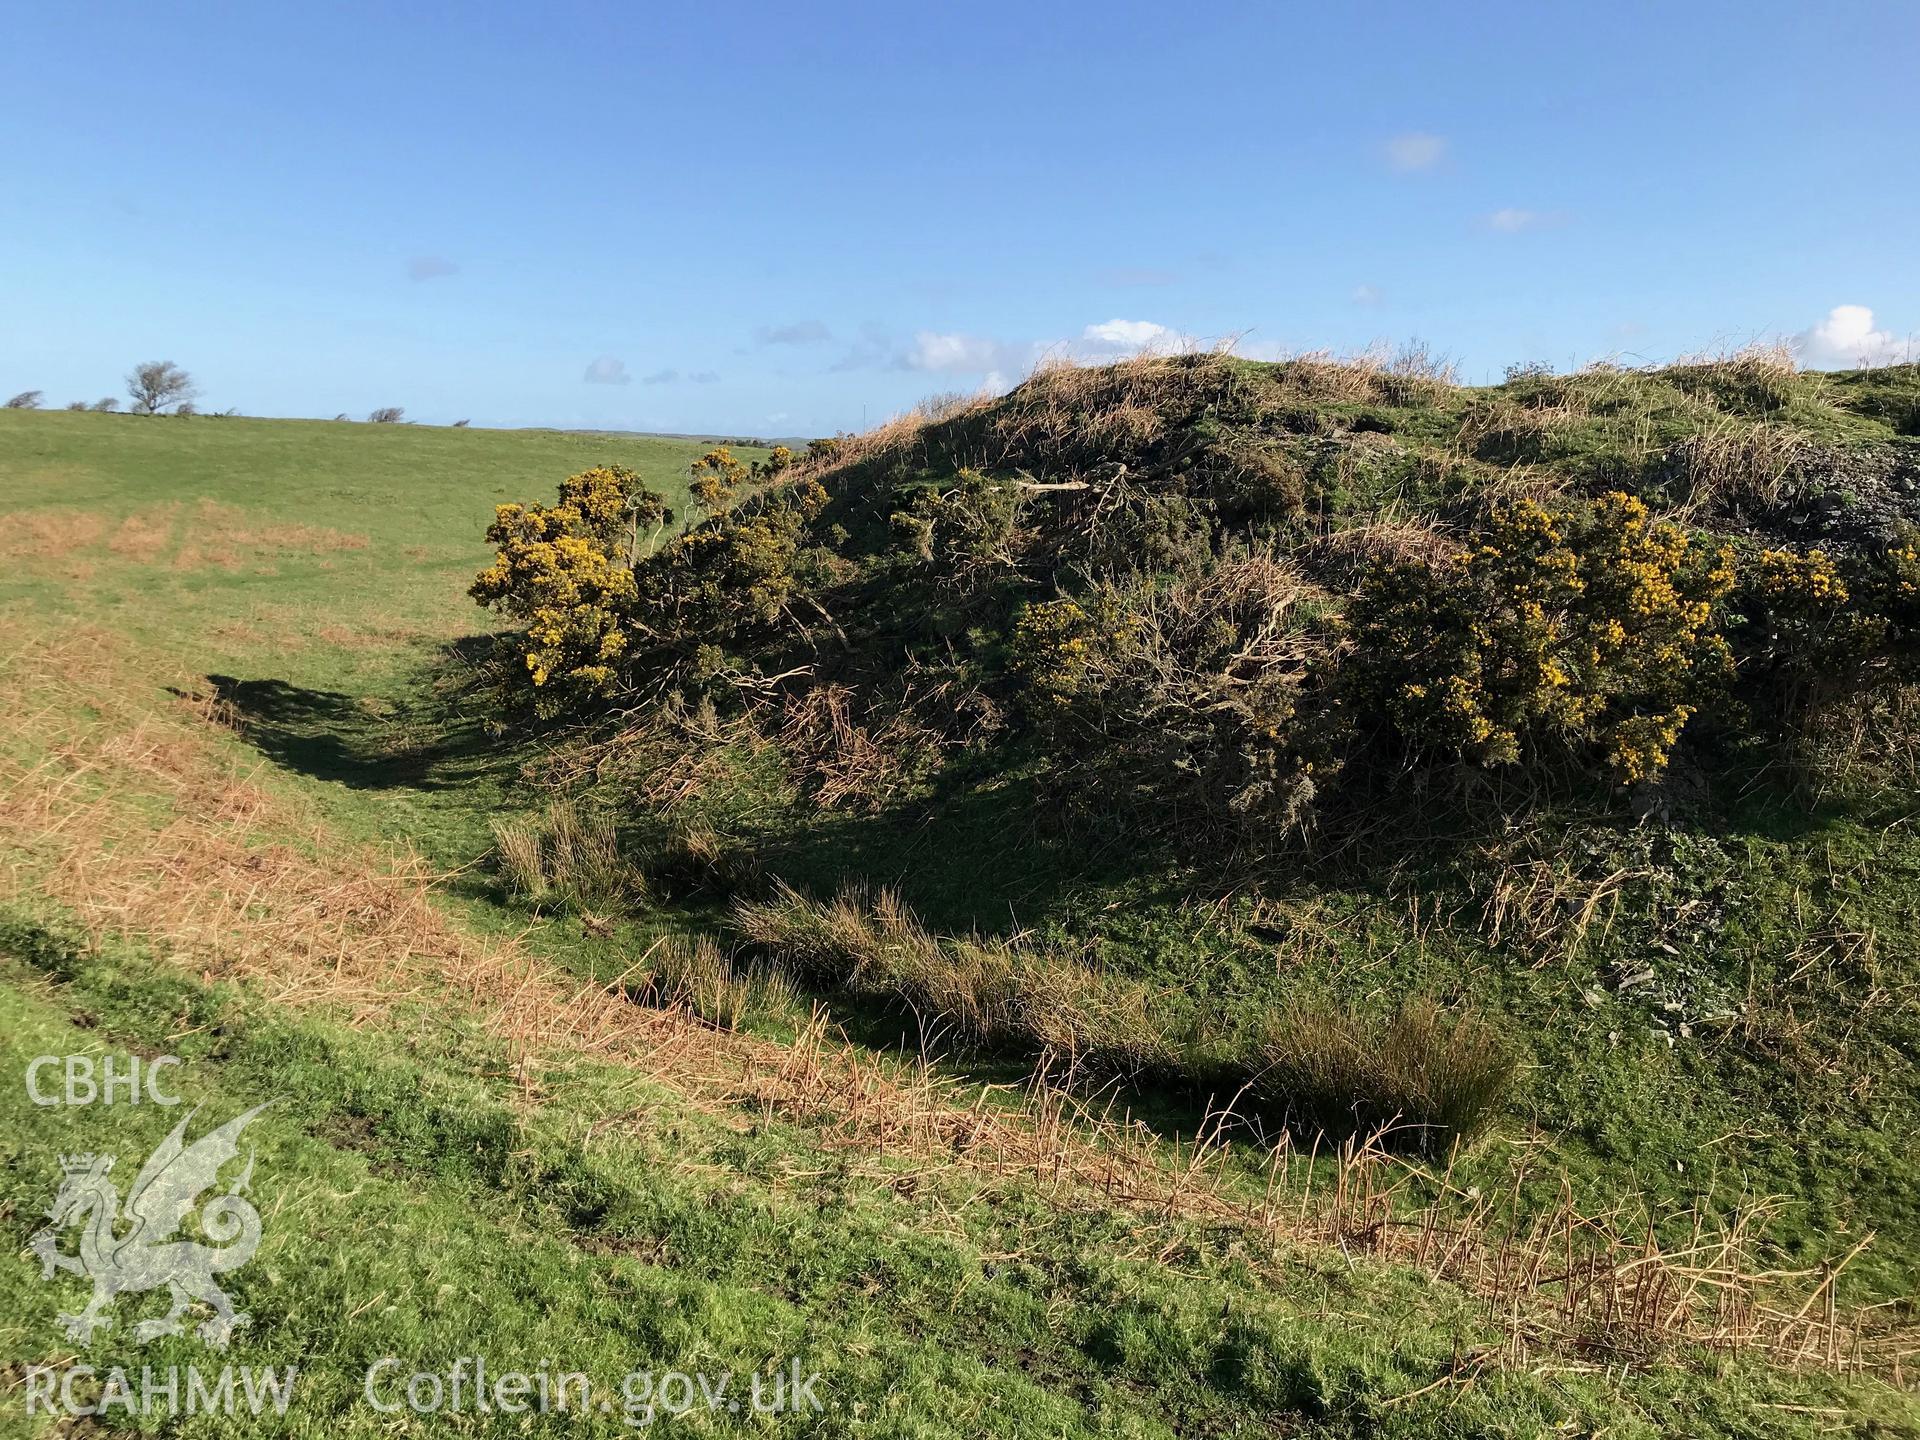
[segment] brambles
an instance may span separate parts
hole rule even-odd
[[[1364,577],[1350,616],[1354,655],[1344,679],[1360,703],[1378,702],[1399,735],[1415,749],[1458,755],[1489,766],[1515,765],[1550,748],[1599,746],[1618,782],[1631,783],[1659,776],[1688,718],[1731,677],[1731,651],[1719,626],[1722,602],[1734,584],[1732,550],[1696,543],[1673,524],[1652,519],[1643,502],[1617,492],[1580,506],[1554,508],[1526,500],[1497,509],[1482,542],[1441,562],[1378,563]]]

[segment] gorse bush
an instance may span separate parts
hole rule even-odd
[[[720,446],[696,461],[691,468],[693,498],[708,515],[719,515],[731,508],[748,479],[748,467],[734,457],[728,447]]]
[[[1525,500],[1496,509],[1480,543],[1441,562],[1388,562],[1365,575],[1349,618],[1354,652],[1343,677],[1360,703],[1376,701],[1408,745],[1497,765],[1514,765],[1545,747],[1598,746],[1617,780],[1649,780],[1664,770],[1681,730],[1705,698],[1723,691],[1732,674],[1732,654],[1720,624],[1722,605],[1735,583],[1731,547],[1699,545],[1675,524],[1654,520],[1640,500],[1615,493],[1581,505],[1556,508]]]
[[[1356,776],[1378,765],[1587,774],[1616,788],[1660,782],[1690,734],[1733,745],[1789,733],[1811,706],[1913,680],[1912,540],[1886,541],[1888,517],[1913,512],[1902,454],[1874,455],[1845,491],[1808,491],[1839,450],[1812,437],[1836,392],[1757,352],[1658,373],[1597,366],[1564,377],[1524,369],[1502,386],[1462,391],[1427,358],[1250,365],[1212,354],[1043,371],[1006,398],[931,405],[870,435],[819,442],[748,465],[721,445],[691,467],[697,522],[661,541],[666,507],[629,475],[597,470],[567,481],[557,506],[502,507],[489,534],[500,553],[472,591],[519,627],[503,644],[515,697],[544,716],[709,711],[758,726],[798,787],[827,804],[924,792],[948,765],[995,750],[1080,814],[1199,849],[1324,830]],[[1855,425],[1901,389],[1861,387]],[[1831,496],[1861,493],[1866,523]]]
[[[501,504],[485,538],[499,549],[494,563],[478,576],[468,592],[480,605],[496,608],[524,628],[505,638],[505,647],[516,664],[508,669],[513,682],[530,685],[536,710],[549,716],[616,692],[616,664],[630,644],[627,626],[637,595],[631,563],[640,527],[665,521],[665,500],[644,488],[635,472],[618,467],[598,467],[564,480],[555,506]]]
[[[1318,742],[1297,715],[1313,662],[1327,648],[1331,614],[1326,595],[1290,563],[1270,554],[1253,554],[1163,584],[1102,580],[1083,595],[1030,604],[1016,619],[1008,647],[1025,711],[1064,774],[1108,805],[1128,807],[1130,824],[1150,828],[1293,823],[1311,797]]]
[[[1019,526],[1022,493],[1015,484],[995,481],[970,468],[962,468],[950,487],[925,489],[915,496],[909,509],[890,516],[894,552],[905,568],[907,583],[914,584],[927,598],[928,611],[946,618],[943,628],[956,629],[975,608],[974,603],[1008,578],[1017,564],[1023,536]]]
[[[1920,535],[1909,527],[1879,552],[1856,553],[1837,559],[1817,548],[1801,552],[1767,549],[1758,553],[1742,585],[1741,604],[1748,616],[1747,664],[1755,677],[1770,680],[1772,695],[1781,705],[1814,709],[1870,691],[1910,684],[1920,669]]]
[[[748,497],[741,487],[792,469],[791,452],[777,446],[770,460],[749,471],[722,446],[694,465],[694,495],[708,519],[661,542],[660,531],[673,517],[662,498],[620,467],[598,467],[564,481],[556,506],[500,505],[486,538],[498,547],[495,563],[477,577],[469,594],[525,626],[505,639],[503,681],[543,717],[583,711],[616,697],[691,698],[710,693],[737,699],[737,685],[753,683],[740,657],[784,631],[792,601],[806,581],[802,540],[826,498],[816,481],[804,476]]]
[[[750,510],[727,511],[715,520],[671,539],[633,571],[636,588],[631,607],[636,626],[653,645],[647,659],[658,680],[678,679],[689,661],[699,660],[700,679],[730,665],[731,655],[777,629],[799,582],[795,570],[804,519],[798,509],[785,504],[765,504]]]

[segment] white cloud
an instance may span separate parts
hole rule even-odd
[[[1817,368],[1851,368],[1920,361],[1920,341],[1911,334],[1903,338],[1876,327],[1873,309],[1864,305],[1846,304],[1833,307],[1822,321],[1794,337],[1792,344],[1804,363]]]
[[[1380,304],[1383,299],[1381,291],[1376,287],[1370,284],[1362,284],[1355,287],[1351,294],[1352,302],[1358,305],[1367,306],[1374,306]]]
[[[672,368],[663,368],[644,376],[641,383],[649,386],[676,383],[680,378],[679,372]]]
[[[1076,363],[1093,365],[1108,364],[1144,353],[1166,355],[1198,349],[1201,343],[1196,337],[1158,322],[1115,318],[1085,327],[1077,339],[1050,346],[1035,347],[1043,353],[1061,354]]]
[[[1425,132],[1408,132],[1393,137],[1387,141],[1384,148],[1389,165],[1395,170],[1404,173],[1413,173],[1432,169],[1444,159],[1448,149],[1448,141],[1443,137]]]
[[[1108,345],[1138,349],[1178,337],[1170,328],[1155,322],[1117,319],[1089,325],[1083,330],[1082,339]]]
[[[837,371],[883,366],[922,373],[982,377],[989,388],[1003,391],[1050,356],[1082,364],[1106,364],[1144,352],[1171,353],[1193,348],[1199,343],[1191,336],[1159,322],[1116,318],[1084,326],[1079,336],[1052,341],[1011,341],[961,332],[918,331],[910,345],[887,344],[877,337],[853,350],[831,368]]]
[[[1484,220],[1490,228],[1498,232],[1510,234],[1547,227],[1561,223],[1565,217],[1555,212],[1542,212],[1519,208],[1504,208],[1488,214]]]
[[[953,374],[979,374],[1008,367],[1011,358],[1024,348],[989,338],[958,333],[923,331],[916,332],[914,343],[897,359],[901,368],[932,373]],[[1025,368],[1018,359],[1012,359],[1013,368]]]
[[[631,378],[623,361],[613,356],[601,356],[592,361],[586,368],[584,379],[586,383],[597,384],[622,385],[630,383]]]

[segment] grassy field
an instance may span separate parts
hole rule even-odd
[[[0,417],[0,478],[13,522],[4,549],[9,571],[0,598],[53,612],[104,620],[148,651],[190,649],[193,659],[285,654],[292,663],[283,679],[327,681],[386,664],[409,641],[437,643],[485,628],[463,589],[489,553],[481,535],[496,506],[547,480],[601,463],[627,464],[677,501],[684,501],[687,465],[702,448],[694,441],[542,431],[488,432],[436,427],[198,417],[175,424],[141,425],[135,417],[13,412]]]
[[[264,1242],[230,1287],[251,1321],[224,1358],[186,1337],[133,1346],[126,1329],[159,1302],[122,1300],[119,1326],[79,1343],[60,1331],[81,1282],[44,1283],[26,1247],[72,1150],[113,1151],[128,1175],[178,1118],[156,1106],[36,1107],[16,1081],[0,1088],[0,1207],[16,1245],[0,1266],[2,1424],[25,1435],[54,1429],[23,1414],[29,1366],[299,1366],[295,1404],[245,1427],[289,1435],[526,1434],[528,1416],[382,1414],[361,1392],[370,1363],[443,1373],[461,1356],[590,1376],[582,1433],[621,1433],[649,1418],[635,1374],[766,1374],[798,1361],[823,1408],[776,1416],[697,1405],[678,1429],[839,1435],[1920,1434],[1920,1408],[1888,1363],[1847,1365],[1906,1313],[1919,1237],[1912,1139],[1912,937],[1920,853],[1881,817],[1739,808],[1712,851],[1641,855],[1628,883],[1656,887],[1570,956],[1544,922],[1519,942],[1487,939],[1447,870],[1253,900],[1194,896],[1178,868],[1143,874],[1073,849],[1026,814],[1026,778],[1006,775],[865,815],[815,815],[751,776],[724,790],[713,817],[774,872],[823,894],[850,877],[896,882],[935,925],[1023,928],[1114,973],[1249,1010],[1280,1003],[1287,967],[1314,966],[1335,989],[1470,991],[1530,1039],[1524,1100],[1452,1173],[1387,1156],[1267,1148],[1210,1132],[1205,1102],[1025,1084],[1025,1068],[947,1049],[894,1010],[777,983],[744,1025],[709,1024],[698,994],[662,988],[657,942],[719,932],[723,905],[697,891],[610,910],[513,898],[495,871],[493,821],[542,814],[555,738],[509,731],[468,681],[489,619],[465,597],[495,503],[547,497],[561,477],[601,462],[634,466],[679,506],[696,442],[534,432],[1,412],[0,1068],[19,1076],[36,1054],[179,1054],[184,1095],[218,1120],[273,1098],[249,1132]],[[1791,1068],[1674,1035],[1652,999],[1590,993],[1610,962],[1657,946],[1703,989],[1735,983],[1748,960],[1803,946],[1810,965],[1777,999],[1811,1021]],[[1706,1229],[1662,1255],[1609,1249],[1594,1269],[1573,1236],[1611,1203],[1623,1237],[1648,1207],[1684,1216],[1699,1201]],[[1733,1343],[1715,1293],[1787,1308],[1767,1344]],[[1835,1010],[1823,985],[1886,998],[1854,1008],[1845,1066],[1819,1063]],[[236,1434],[234,1421],[102,1414],[106,1431]],[[1711,939],[1635,925],[1706,899],[1719,907]],[[1631,828],[1593,816],[1596,874],[1614,873]],[[1726,1230],[1774,1196],[1771,1246]],[[1837,1287],[1822,1272],[1873,1235]]]

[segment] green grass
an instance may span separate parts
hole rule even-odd
[[[182,980],[125,946],[87,954],[18,909],[0,932],[0,1065],[17,1072],[31,1055],[167,1050],[181,1054],[184,1098],[218,1116],[276,1099],[247,1136],[257,1147],[255,1195],[270,1204],[264,1246],[234,1286],[253,1319],[229,1356],[237,1364],[300,1368],[296,1405],[262,1434],[392,1434],[357,1398],[367,1365],[388,1354],[439,1371],[464,1354],[584,1371],[603,1395],[632,1370],[762,1371],[792,1355],[820,1374],[825,1411],[772,1426],[791,1434],[1146,1436],[1285,1429],[1320,1435],[1513,1433],[1514,1428],[1612,1425],[1612,1433],[1801,1434],[1836,1401],[1898,1423],[1890,1399],[1705,1356],[1688,1366],[1554,1376],[1492,1369],[1469,1388],[1417,1392],[1451,1372],[1458,1351],[1497,1344],[1497,1333],[1457,1295],[1410,1272],[1303,1250],[1264,1261],[1200,1227],[1161,1226],[1159,1259],[1141,1253],[1123,1217],[1056,1211],[1016,1185],[989,1191],[907,1162],[858,1165],[790,1123],[744,1124],[688,1109],[668,1087],[595,1066],[541,1076],[542,1102],[532,1110],[492,1071],[485,1046],[452,1044],[424,1022],[391,1039],[300,1019]],[[125,1105],[77,1114],[35,1108],[11,1086],[0,1097],[6,1128],[3,1205],[22,1219],[35,1213],[59,1152],[84,1143],[133,1157],[154,1146],[179,1112]],[[111,1331],[76,1349],[50,1344],[55,1310],[79,1299],[75,1282],[49,1287],[18,1259],[0,1267],[0,1293],[19,1323],[0,1344],[8,1366],[80,1360],[102,1370],[133,1358]],[[206,1351],[184,1338],[135,1352],[143,1364],[208,1364]],[[468,1417],[463,1434],[521,1434],[511,1417]],[[586,1415],[584,1433],[621,1433],[620,1418]],[[205,1419],[167,1433],[228,1433]]]
[[[826,1416],[766,1427],[827,1435],[1371,1435],[1920,1433],[1910,1395],[1688,1349],[1624,1368],[1545,1346],[1519,1366],[1491,1361],[1505,1337],[1473,1297],[1415,1270],[1305,1245],[1263,1254],[1231,1227],[1052,1204],[1043,1184],[840,1147],[817,1118],[697,1105],[664,1081],[584,1060],[520,1078],[501,1049],[431,1002],[365,1029],[263,1005],[255,990],[207,983],[158,936],[81,945],[58,906],[15,893],[0,916],[0,1072],[42,1053],[180,1053],[188,1098],[219,1118],[279,1096],[253,1130],[268,1238],[233,1290],[254,1317],[233,1362],[301,1366],[300,1401],[277,1434],[524,1433],[510,1416],[396,1425],[354,1401],[366,1363],[389,1353],[427,1370],[472,1353],[583,1370],[604,1385],[635,1369],[758,1369],[793,1355],[822,1372]],[[1785,1257],[1813,1263],[1876,1229],[1849,1299],[1910,1295],[1916,1258],[1914,956],[1920,849],[1860,816],[1734,803],[1713,854],[1655,854],[1616,816],[1591,820],[1594,874],[1631,862],[1637,889],[1573,956],[1484,936],[1471,846],[1438,846],[1385,881],[1326,871],[1228,902],[1196,892],[1194,874],[1087,851],[1033,814],[1021,775],[964,775],[872,815],[816,815],[765,774],[713,797],[712,816],[770,872],[827,895],[850,877],[894,884],[944,930],[1031,928],[1035,943],[1148,986],[1252,1014],[1283,1007],[1303,973],[1331,998],[1465,998],[1500,1017],[1532,1060],[1519,1097],[1459,1178],[1545,1206],[1562,1170],[1596,1207],[1789,1197],[1779,1236]],[[170,686],[229,704],[236,732],[205,739],[338,842],[411,847],[448,872],[439,900],[461,924],[603,981],[629,971],[652,938],[722,933],[722,899],[669,886],[597,929],[567,908],[519,897],[486,863],[495,821],[546,813],[521,769],[541,748],[498,732],[487,707],[458,683],[485,616],[464,597],[496,502],[549,497],[559,477],[599,462],[630,464],[679,503],[695,442],[551,433],[0,412],[0,615],[29,637],[92,624],[132,640],[146,664],[128,679],[135,708],[167,711]],[[131,1352],[113,1331],[76,1351],[53,1323],[79,1286],[43,1284],[23,1250],[67,1150],[112,1149],[131,1167],[178,1117],[149,1107],[42,1110],[0,1085],[0,1210],[18,1243],[1,1263],[0,1427],[34,1434],[14,1407],[26,1365],[206,1362],[186,1339]],[[1748,988],[1811,1025],[1799,1039],[1698,1028],[1669,1047],[1656,997],[1614,983],[1619,966],[1646,955],[1687,1000]],[[869,1054],[913,1030],[897,1011],[835,1011]],[[1723,894],[1726,868],[1738,881],[1714,928],[1649,928],[1647,918]],[[1878,942],[1800,972],[1795,949],[1870,927]],[[1191,1101],[1123,1096],[1156,1126],[1192,1133]],[[944,1069],[992,1105],[993,1058],[959,1054]],[[43,759],[57,744],[46,729],[8,734],[0,753]],[[1257,1188],[1263,1154],[1247,1145],[1227,1156],[1229,1181]],[[113,546],[128,518],[159,515],[163,539]],[[623,839],[644,853],[658,817],[630,816]],[[212,1421],[179,1421],[160,1433],[229,1434]],[[778,1041],[794,1021],[772,1013],[750,1021]],[[615,1417],[588,1416],[583,1433],[623,1433]],[[44,697],[17,695],[10,716],[42,710]],[[208,560],[208,513],[228,553]]]
[[[482,535],[497,504],[550,494],[560,478],[598,464],[626,464],[684,510],[688,466],[703,450],[699,441],[625,435],[204,417],[179,419],[55,412],[0,412],[0,498],[17,528],[25,517],[72,526],[94,516],[104,527],[102,540],[53,557],[35,544],[0,579],[0,606],[17,601],[107,623],[148,647],[210,669],[271,655],[287,663],[271,677],[295,686],[324,687],[376,679],[412,648],[491,628],[463,592],[491,555]],[[298,544],[235,545],[230,563],[191,555],[201,501],[236,510],[247,524],[331,530],[361,543],[350,549]],[[136,515],[157,516],[164,536],[151,555],[138,560],[109,548],[122,523]],[[355,644],[330,642],[321,631],[354,633]]]
[[[451,711],[433,682],[466,673],[446,656],[477,657],[492,622],[464,593],[492,554],[483,537],[497,504],[550,493],[561,478],[598,464],[626,464],[684,512],[689,466],[706,448],[699,440],[545,431],[498,431],[336,422],[0,411],[0,506],[10,518],[11,538],[0,537],[0,610],[103,626],[130,639],[177,683],[232,700],[274,765],[318,784],[308,790],[329,816],[359,833],[406,841],[452,866],[485,849],[488,819],[504,801],[515,764],[488,744],[478,706]],[[264,532],[257,545],[210,540],[203,501],[225,531]],[[128,520],[158,536],[149,551],[128,548]],[[299,529],[348,536],[355,548]]]

